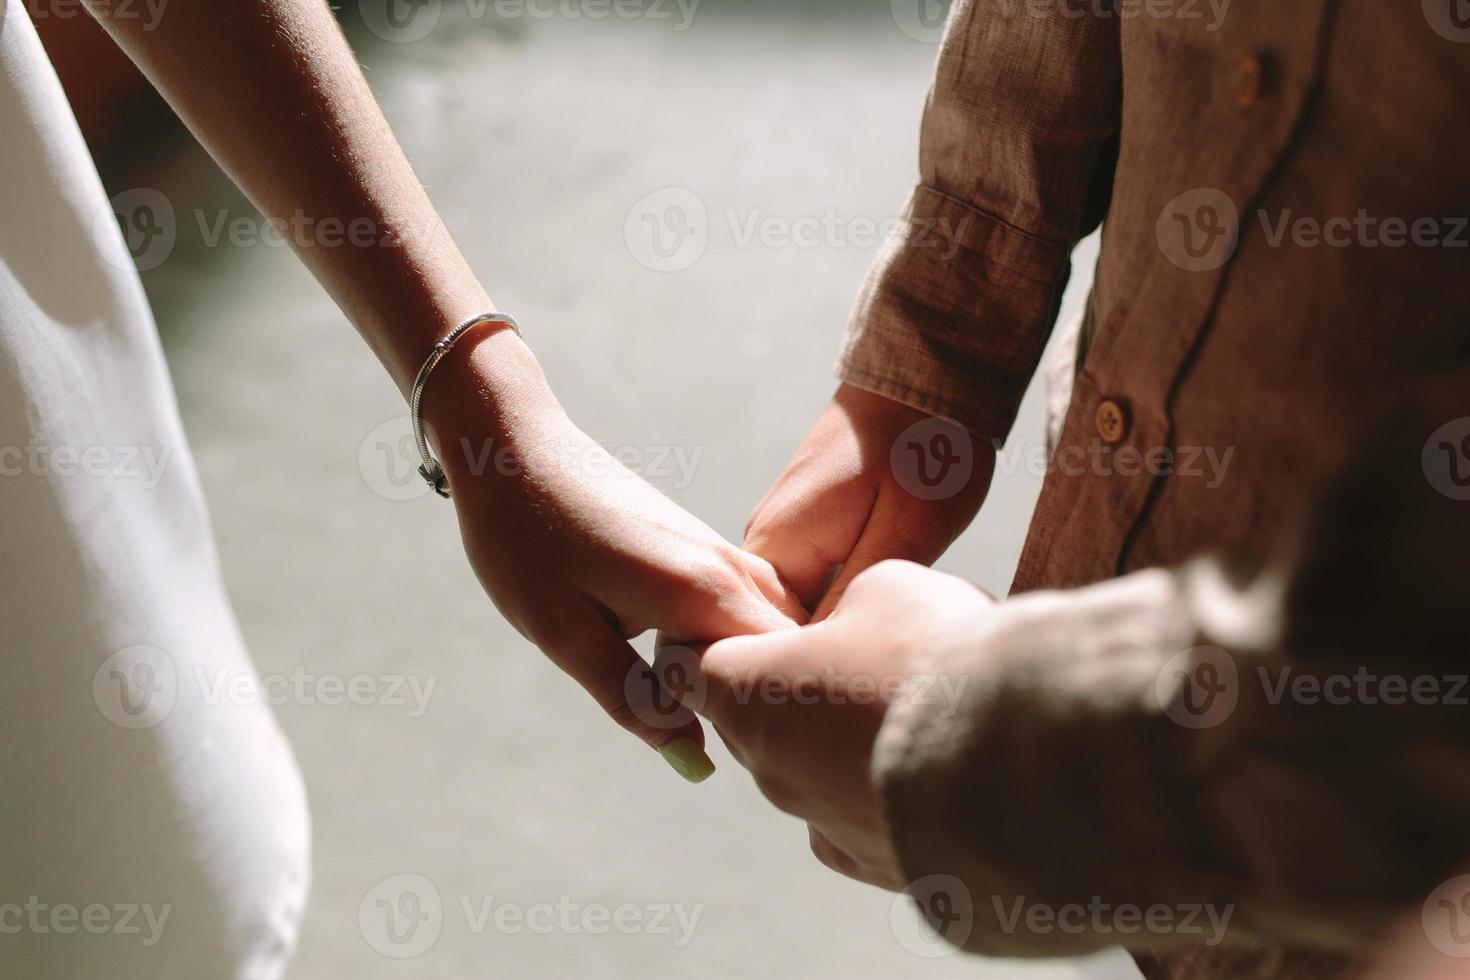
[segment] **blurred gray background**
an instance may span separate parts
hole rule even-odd
[[[1133,978],[1125,956],[1029,965],[952,956],[927,959],[913,915],[887,895],[829,874],[809,856],[804,827],[772,810],[718,743],[711,749],[721,771],[697,788],[682,783],[655,755],[613,728],[589,700],[500,619],[467,570],[448,504],[423,495],[412,472],[403,402],[365,347],[284,245],[212,238],[221,219],[259,229],[259,218],[192,144],[169,141],[145,164],[103,160],[112,193],[146,185],[164,191],[178,213],[174,250],[145,275],[214,517],[228,585],[259,670],[266,675],[406,677],[433,687],[425,704],[334,704],[293,696],[276,708],[304,772],[315,820],[314,893],[292,977],[304,979],[485,976]],[[927,0],[806,4],[645,0],[601,19],[598,0],[423,0],[414,7],[367,1],[340,12],[380,100],[458,240],[502,308],[516,313],[572,417],[719,531],[738,541],[744,520],[834,389],[831,367],[854,293],[876,250],[871,228],[896,218],[915,176],[916,136],[944,7]],[[998,593],[1007,588],[1040,482],[1041,396],[1034,385],[985,511],[940,566]],[[690,937],[647,930],[631,935],[499,928],[476,917],[499,905],[677,905],[699,917]],[[429,883],[443,905],[437,940],[412,959],[383,955],[358,911],[407,873]],[[1066,316],[1089,285],[1095,243],[1080,248]],[[654,227],[693,232],[660,254],[649,237]]]

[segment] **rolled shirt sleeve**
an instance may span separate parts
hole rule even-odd
[[[848,329],[837,371],[844,382],[964,424],[980,438],[1005,438],[1052,326],[1068,276],[1070,249],[1099,223],[1111,189],[1120,114],[1121,74],[1117,18],[1042,16],[1030,5],[961,0],[953,6],[920,136],[920,178],[899,225],[866,279]]]

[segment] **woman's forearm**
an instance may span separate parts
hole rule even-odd
[[[206,148],[267,218],[279,220],[298,255],[357,327],[401,389],[406,391],[429,348],[455,321],[492,308],[490,298],[451,239],[382,114],[340,30],[323,0],[174,0],[150,28],[141,19],[111,17],[105,4],[95,10],[99,20],[152,80]]]
[[[651,714],[643,703],[647,666],[626,638],[653,629],[695,640],[784,628],[803,612],[768,563],[735,548],[628,471],[565,417],[528,349],[513,332],[501,328],[457,345],[436,369],[423,401],[423,417],[441,452],[469,561],[507,619],[586,689],[615,721],[658,750],[680,774],[697,782],[712,771],[695,716]],[[359,329],[405,394],[434,343],[466,316],[491,310],[491,301],[451,239],[395,140],[324,0],[172,0],[152,30],[136,19],[110,19],[99,1],[99,18],[168,98],[199,139],[268,218],[284,222],[295,251]],[[303,242],[296,229],[327,229],[347,239],[329,247],[318,234]],[[368,242],[352,238],[366,226]]]

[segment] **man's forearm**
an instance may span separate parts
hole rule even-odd
[[[286,234],[297,253],[363,335],[401,389],[406,390],[429,347],[459,318],[492,308],[490,298],[451,239],[389,127],[327,5],[319,0],[173,0],[156,24],[110,16],[106,5],[95,8],[99,20],[150,78],[208,150],[266,217],[284,222],[286,227],[332,228],[336,244],[325,244],[326,235]]]
[[[1034,593],[1003,604],[971,657],[958,646],[919,665],[920,674],[945,677],[958,702],[904,705],[890,712],[876,755],[890,820],[908,881],[952,875],[947,901],[964,903],[968,929],[948,937],[975,952],[1006,957],[1078,955],[1117,945],[1150,950],[1181,943],[1278,943],[1350,951],[1370,942],[1455,864],[1457,843],[1444,829],[1466,814],[1433,812],[1458,776],[1433,765],[1461,751],[1454,736],[1415,709],[1292,703],[1292,684],[1353,674],[1353,664],[1313,664],[1270,649],[1254,649],[1201,631],[1201,619],[1245,626],[1265,594],[1236,593],[1212,560],[1178,571],[1152,570],[1073,592]]]

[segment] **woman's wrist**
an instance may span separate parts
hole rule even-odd
[[[495,451],[511,442],[515,433],[535,424],[545,424],[563,413],[534,355],[515,331],[504,325],[490,324],[467,333],[440,361],[425,384],[421,412],[433,450],[451,475],[471,464],[483,453]]]

